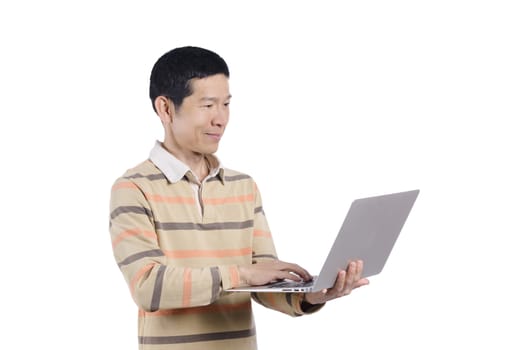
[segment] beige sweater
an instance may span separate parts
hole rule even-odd
[[[277,258],[272,238],[262,207],[261,198],[255,182],[249,176],[227,169],[217,169],[217,175],[204,182],[198,192],[193,191],[190,171],[178,181],[172,182],[150,159],[127,171],[112,187],[110,213],[110,230],[114,255],[128,285],[132,296],[139,308],[138,330],[140,349],[257,349],[250,293],[231,293],[223,291],[241,283],[237,266]],[[300,294],[263,293],[253,295],[254,300],[265,306],[293,316],[302,315]]]

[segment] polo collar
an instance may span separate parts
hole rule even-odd
[[[193,174],[189,166],[177,158],[164,148],[160,141],[156,141],[155,144],[150,153],[149,158],[153,163],[164,175],[170,183],[174,183],[180,181],[188,174]],[[217,177],[218,175],[223,185],[224,181],[224,168],[216,156],[212,155],[206,155],[208,161],[214,168],[210,170],[209,175],[204,180],[204,182],[211,178]]]

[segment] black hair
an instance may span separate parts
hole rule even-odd
[[[203,48],[190,46],[186,46],[173,49],[160,57],[154,65],[151,72],[149,93],[153,108],[156,112],[155,103],[155,99],[159,96],[166,96],[175,104],[176,108],[180,107],[185,97],[189,96],[193,93],[190,81],[195,78],[201,79],[218,74],[222,74],[229,78],[229,69],[224,59],[214,52]]]

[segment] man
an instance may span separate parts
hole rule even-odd
[[[256,336],[250,298],[263,305],[295,317],[317,311],[326,301],[349,294],[352,290],[369,282],[361,277],[362,261],[352,261],[346,271],[341,271],[333,288],[315,293],[302,294],[270,293],[232,293],[225,290],[242,285],[260,285],[280,279],[311,280],[310,274],[300,266],[278,260],[263,209],[260,193],[253,179],[247,175],[223,167],[214,155],[228,123],[231,95],[229,89],[229,70],[224,60],[214,52],[196,47],[180,47],[166,53],[154,64],[150,80],[150,99],[164,129],[164,141],[156,142],[147,160],[129,170],[114,183],[111,195],[110,230],[115,258],[127,282],[133,298],[139,308],[139,349],[257,349]]]

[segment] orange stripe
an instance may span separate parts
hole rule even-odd
[[[191,303],[192,283],[192,272],[190,268],[185,268],[184,270],[183,283],[183,292],[182,303],[182,307],[189,307]]]
[[[279,294],[277,293],[262,293],[260,297],[262,298],[260,299],[265,299],[268,305],[272,307],[273,308],[277,308],[276,294]],[[263,294],[265,295],[262,295]]]
[[[233,266],[229,268],[230,273],[230,277],[233,287],[237,287],[240,286],[240,282],[239,275],[237,267]]]
[[[182,197],[180,196],[176,197],[168,196],[164,196],[156,194],[145,193],[145,197],[149,200],[156,202],[161,202],[175,204],[195,204],[195,202],[194,198],[190,197]]]
[[[215,205],[219,205],[231,203],[235,203],[248,202],[254,201],[254,197],[253,193],[248,195],[238,196],[234,197],[216,198],[206,198],[203,200],[204,204]]]
[[[148,231],[137,229],[129,229],[131,230],[126,230],[120,233],[112,242],[112,246],[114,247],[123,240],[127,237],[132,236],[140,235],[141,234],[149,238],[157,239],[157,237],[156,233],[152,231]]]
[[[112,191],[120,189],[137,188],[137,186],[135,183],[131,182],[121,182],[116,184],[112,187]]]
[[[135,289],[135,287],[136,283],[140,280],[143,275],[144,275],[153,268],[155,264],[154,263],[145,266],[137,272],[135,276],[132,279],[129,286],[130,291],[133,296]]]
[[[235,304],[213,304],[201,307],[196,307],[183,309],[179,309],[161,310],[154,312],[147,312],[140,309],[138,310],[139,316],[144,317],[152,317],[165,316],[187,314],[192,314],[209,313],[218,312],[222,313],[227,312],[234,312],[243,310],[247,310],[251,308],[251,301]]]
[[[163,251],[167,257],[179,259],[182,258],[220,258],[240,256],[251,255],[252,251],[251,247],[245,247],[247,248],[236,249],[214,250],[179,250]]]
[[[255,237],[264,237],[269,238],[271,237],[271,233],[267,231],[259,230],[254,230],[253,235]]]

